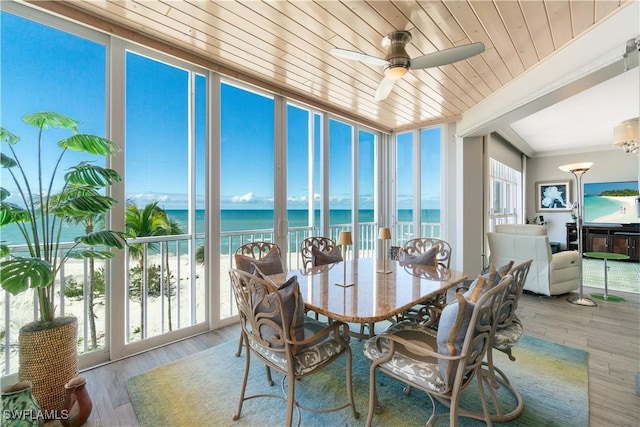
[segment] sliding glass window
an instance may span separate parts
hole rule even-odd
[[[31,189],[21,188],[25,193],[37,191],[37,160],[38,128],[24,123],[22,118],[33,113],[50,112],[61,114],[79,122],[78,131],[107,137],[106,108],[106,71],[107,39],[97,35],[90,37],[57,29],[38,22],[52,22],[40,13],[27,13],[31,20],[8,11],[21,7],[12,3],[4,4],[0,16],[0,39],[2,43],[0,66],[0,95],[1,127],[19,137],[19,141],[11,146],[16,156],[3,142],[2,153],[20,161],[31,184]],[[78,318],[78,350],[80,354],[106,349],[107,321],[106,310],[108,299],[104,260],[71,260],[66,263],[55,281],[56,315],[72,315]],[[29,291],[14,296],[2,291],[0,303],[0,318],[4,320],[0,330],[0,377],[18,371],[18,329],[36,318],[37,309],[34,305],[34,294]],[[49,177],[61,152],[56,141],[72,136],[72,131],[50,128],[43,131],[43,151],[42,162],[44,185],[48,185]],[[91,227],[95,232],[105,228],[104,216],[63,223],[61,240],[65,249],[70,248],[76,236],[84,235]],[[52,184],[52,193],[60,192],[63,184],[62,178],[69,168],[84,160],[105,167],[104,157],[66,151],[58,167],[57,178]],[[14,255],[27,256],[24,237],[14,223],[2,227],[2,243],[9,246]],[[25,207],[20,191],[9,174],[9,169],[2,167],[3,202]],[[11,168],[16,174],[18,168]]]
[[[221,272],[220,304],[223,318],[233,315],[236,309],[228,282],[227,268],[235,266],[232,255],[241,245],[255,241],[263,241],[274,242],[275,132],[275,113],[273,97],[224,81],[220,86],[220,219],[221,235],[220,248],[224,267]]]
[[[127,50],[126,54],[125,187],[127,196],[125,217],[127,233],[131,236],[127,250],[128,270],[126,316],[127,333],[126,342],[136,341],[206,322],[206,294],[204,265],[196,261],[197,246],[204,245],[204,159],[206,131],[206,78],[185,68]]]

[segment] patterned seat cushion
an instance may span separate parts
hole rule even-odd
[[[318,365],[338,354],[345,352],[345,347],[333,338],[333,334],[329,334],[321,339],[302,346],[297,346],[297,351],[293,357],[294,367],[294,371],[296,375],[303,375],[311,371]],[[271,349],[263,346],[249,338],[249,344],[254,350],[286,371],[287,367],[287,361],[285,352],[280,349]],[[308,317],[304,317],[304,333],[305,339],[310,337],[324,329],[327,325]],[[349,342],[349,334],[340,334],[347,343]]]
[[[396,351],[391,359],[379,365],[391,372],[398,377],[417,385],[426,390],[441,392],[446,388],[440,372],[440,368],[435,358],[418,355],[405,348],[398,349],[396,346]],[[422,325],[406,321],[392,325],[385,333],[390,333],[436,352],[436,338],[432,331]],[[383,333],[377,340],[375,336],[367,340],[364,346],[364,353],[367,358],[373,361],[388,354],[390,347],[390,342],[384,338]]]
[[[493,347],[501,351],[506,351],[513,347],[519,340],[523,334],[524,331],[522,323],[518,317],[514,316],[512,323],[508,326],[501,329],[497,329],[495,333],[495,337]]]

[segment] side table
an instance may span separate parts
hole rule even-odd
[[[596,293],[590,294],[591,297],[607,301],[618,302],[624,301],[624,298],[617,296],[608,294],[608,269],[607,260],[627,260],[631,258],[623,254],[603,252],[584,252],[583,254],[585,257],[604,260],[604,294]]]

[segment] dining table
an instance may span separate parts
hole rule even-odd
[[[401,263],[396,260],[385,260],[383,269],[383,261],[370,258],[356,258],[331,264],[290,271],[288,277],[296,275],[304,298],[305,308],[334,320],[353,323],[368,324],[390,319],[417,304],[422,303],[464,282],[467,278],[466,273],[441,266],[427,266]]]

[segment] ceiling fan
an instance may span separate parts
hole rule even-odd
[[[406,75],[409,70],[437,67],[449,64],[480,54],[485,50],[484,44],[480,42],[455,47],[427,54],[411,59],[404,48],[411,40],[411,34],[407,31],[395,31],[384,37],[382,41],[382,46],[387,49],[387,54],[384,59],[349,50],[334,48],[329,52],[334,55],[375,65],[384,66],[384,77],[377,89],[375,97],[376,102],[385,99],[389,94],[397,81]]]

